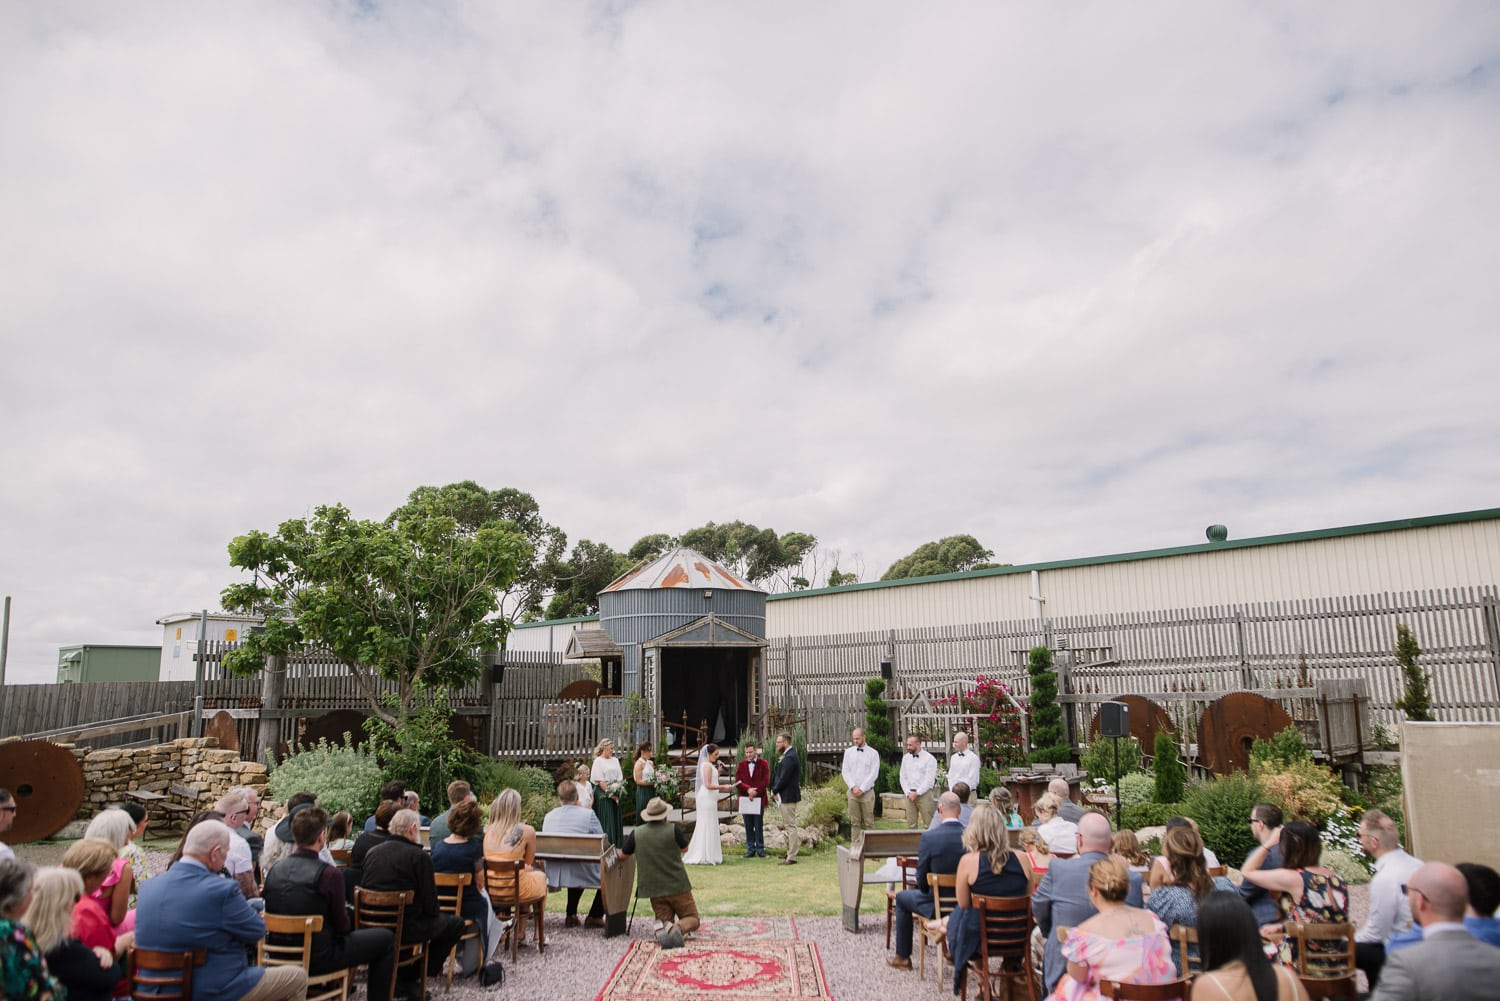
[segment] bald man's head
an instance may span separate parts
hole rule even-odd
[[[1070,797],[1070,786],[1067,778],[1057,777],[1049,781],[1048,791],[1059,798],[1060,800],[1067,801]]]
[[[1079,852],[1096,852],[1109,853],[1112,848],[1112,833],[1110,823],[1106,816],[1096,811],[1088,811],[1083,814],[1078,822]]]
[[[944,818],[956,818],[960,816],[961,810],[961,802],[958,796],[950,790],[940,794],[937,805],[939,814]]]
[[[1410,900],[1413,916],[1423,925],[1439,922],[1459,922],[1463,917],[1468,899],[1467,881],[1458,869],[1445,863],[1429,862],[1420,867],[1406,882],[1409,898],[1418,897]]]

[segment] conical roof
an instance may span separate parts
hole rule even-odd
[[[642,590],[662,588],[698,588],[755,591],[760,591],[743,581],[727,569],[693,549],[680,547],[664,554],[655,560],[627,573],[610,584],[600,593],[630,590]]]

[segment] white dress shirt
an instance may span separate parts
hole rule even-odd
[[[981,767],[979,756],[974,751],[967,750],[960,752],[955,752],[950,756],[948,768],[947,781],[950,791],[959,781],[964,783],[977,794],[979,786]]]
[[[846,747],[842,763],[842,776],[849,789],[858,788],[865,792],[871,790],[879,777],[880,767],[879,754],[867,745]]]
[[[1412,920],[1406,895],[1401,892],[1401,887],[1423,865],[1421,861],[1398,847],[1382,855],[1374,864],[1374,872],[1369,887],[1369,906],[1366,920],[1356,932],[1356,942],[1384,944],[1396,933],[1411,927]]]
[[[935,758],[924,748],[914,754],[904,753],[900,770],[900,783],[904,793],[914,793],[921,795],[930,792],[935,784],[937,763]]]

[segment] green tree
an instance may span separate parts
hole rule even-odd
[[[285,521],[273,535],[258,530],[235,538],[228,546],[231,565],[254,575],[251,582],[230,585],[221,592],[225,610],[264,615],[264,625],[224,658],[228,671],[249,676],[263,669],[266,657],[307,649],[324,649],[345,663],[377,717],[399,726],[411,715],[413,700],[420,688],[463,687],[482,672],[481,652],[502,646],[511,621],[499,615],[499,595],[513,585],[533,551],[511,522],[498,519],[468,527],[436,505],[404,506],[384,522],[355,519],[343,505],[318,506],[311,517]],[[397,685],[393,704],[383,705],[376,688],[381,678]]]
[[[654,560],[676,545],[677,541],[673,536],[662,533],[644,535],[633,544],[626,554],[629,564],[633,565],[638,562]]]
[[[883,697],[887,684],[882,677],[871,677],[865,682],[865,722],[864,727],[867,744],[876,751],[885,763],[899,761],[899,753],[892,732],[892,723],[889,704]]]
[[[1410,721],[1433,721],[1430,685],[1431,677],[1417,664],[1416,659],[1422,652],[1411,629],[1406,624],[1397,624],[1398,640],[1395,653],[1403,674],[1404,694],[1394,702],[1394,708],[1403,711]]]
[[[632,565],[628,556],[616,552],[606,544],[584,539],[576,543],[569,558],[551,571],[551,577],[556,582],[558,589],[547,606],[546,617],[552,619],[591,615],[598,611],[598,594]]]
[[[1057,678],[1050,649],[1042,644],[1030,650],[1028,661],[1028,672],[1030,679],[1030,696],[1028,702],[1031,723],[1030,738],[1034,748],[1029,759],[1035,763],[1054,763],[1067,761],[1071,756],[1071,748],[1065,740],[1061,708],[1057,703]]]
[[[816,544],[816,538],[806,533],[790,532],[780,535],[770,528],[762,528],[738,520],[719,524],[711,522],[682,534],[679,541],[682,546],[694,549],[726,567],[748,582],[773,589],[791,590],[791,570],[797,567]]]
[[[1009,565],[987,562],[994,554],[970,535],[953,535],[934,542],[925,543],[906,556],[898,560],[882,575],[881,580],[894,580],[936,575]]]
[[[834,566],[832,570],[828,573],[826,587],[839,587],[859,582],[859,574],[855,572],[842,572],[838,566]]]
[[[1186,779],[1186,770],[1179,757],[1174,735],[1167,730],[1158,730],[1153,747],[1154,759],[1153,765],[1155,778],[1154,802],[1162,804],[1179,803],[1183,798]]]

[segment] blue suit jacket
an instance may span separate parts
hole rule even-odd
[[[962,841],[964,827],[958,822],[949,823],[944,822],[922,834],[919,843],[918,865],[916,874],[917,888],[925,895],[930,896],[930,888],[927,877],[929,873],[948,875],[956,873],[958,864],[965,852]]]
[[[783,753],[776,767],[770,790],[779,796],[781,802],[790,803],[800,803],[800,760],[794,747],[790,747]]]
[[[217,1001],[242,997],[259,983],[263,970],[247,963],[246,947],[264,938],[265,926],[262,918],[248,904],[237,883],[207,870],[192,859],[184,858],[164,873],[139,884],[135,942],[141,947],[165,951],[207,950],[205,963],[193,971],[193,1001]]]
[[[1105,853],[1089,852],[1070,859],[1053,859],[1033,896],[1032,907],[1037,925],[1044,937],[1044,982],[1047,993],[1051,992],[1066,969],[1066,961],[1062,954],[1061,945],[1053,931],[1056,926],[1074,927],[1095,914],[1096,910],[1088,896],[1089,869],[1095,863],[1108,857]],[[1131,871],[1126,904],[1136,907],[1142,907],[1141,875]]]

